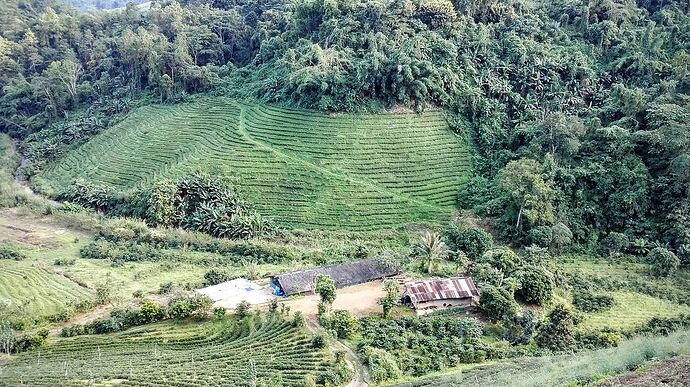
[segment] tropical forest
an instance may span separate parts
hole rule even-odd
[[[0,386],[409,386],[686,386],[690,380],[690,1],[681,0],[0,0]]]

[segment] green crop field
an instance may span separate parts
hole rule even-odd
[[[63,157],[35,179],[38,186],[50,191],[58,191],[77,178],[112,185],[121,189],[144,187],[161,178],[174,176],[200,169],[231,176],[237,179],[244,194],[265,215],[273,217],[281,226],[318,229],[372,230],[422,222],[436,222],[450,215],[459,186],[469,176],[470,160],[467,146],[449,129],[442,113],[434,111],[421,114],[334,115],[259,105],[248,105],[222,98],[206,98],[196,102],[173,106],[150,106],[136,110],[126,120]]]
[[[190,386],[215,385],[246,385],[254,379],[265,382],[271,377],[282,381],[282,385],[297,385],[310,373],[316,376],[333,368],[333,358],[324,350],[314,349],[304,328],[294,328],[280,317],[260,323],[256,322],[252,328],[242,323],[235,325],[229,320],[209,323],[161,323],[139,327],[115,334],[60,338],[39,349],[18,355],[0,370],[0,385],[16,385],[20,384],[54,386],[85,385],[117,383],[140,386],[162,386],[172,384]]]
[[[93,298],[93,292],[76,284],[65,277],[42,268],[31,266],[24,262],[0,261],[0,301],[3,305],[16,306],[24,314],[32,317],[53,315],[62,311],[69,307],[69,304],[88,299]]]
[[[591,330],[607,328],[622,329],[620,330],[630,329],[640,326],[655,317],[676,317],[681,314],[690,314],[690,307],[686,305],[682,305],[643,294],[634,292],[612,292],[616,304],[610,309],[605,311],[594,313],[585,313],[583,321],[580,326],[583,330]]]

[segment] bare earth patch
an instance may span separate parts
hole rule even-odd
[[[14,208],[0,211],[0,241],[9,241],[21,244],[27,247],[48,248],[53,248],[59,246],[61,240],[71,236],[80,237],[85,236],[73,230],[69,230],[55,222],[50,217],[37,215]]]
[[[356,316],[363,316],[381,312],[381,308],[377,303],[378,299],[385,296],[382,281],[380,280],[343,288],[337,290],[337,296],[333,305],[333,310],[348,310]],[[291,311],[300,311],[306,316],[313,316],[317,314],[317,306],[320,300],[319,294],[313,294],[286,301],[285,304],[290,306]]]
[[[600,386],[612,387],[625,386],[637,386],[641,387],[652,386],[690,386],[690,356],[686,355],[684,356],[679,356],[667,359],[652,365],[645,367],[640,370],[627,373],[617,376],[604,382]]]

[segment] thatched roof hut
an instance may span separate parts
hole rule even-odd
[[[395,275],[399,273],[398,269],[378,259],[367,259],[363,260],[347,262],[310,269],[286,273],[273,278],[273,282],[274,286],[278,286],[283,295],[292,295],[310,292],[314,291],[316,279],[319,275],[326,275],[331,277],[338,288],[359,284]]]

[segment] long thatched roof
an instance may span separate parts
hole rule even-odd
[[[326,275],[331,277],[338,288],[359,284],[378,279],[398,274],[399,270],[380,260],[376,259],[364,259],[366,260],[355,261],[287,273],[278,276],[274,278],[279,284],[285,295],[291,295],[304,293],[313,291],[315,286],[316,279],[318,275]]]

